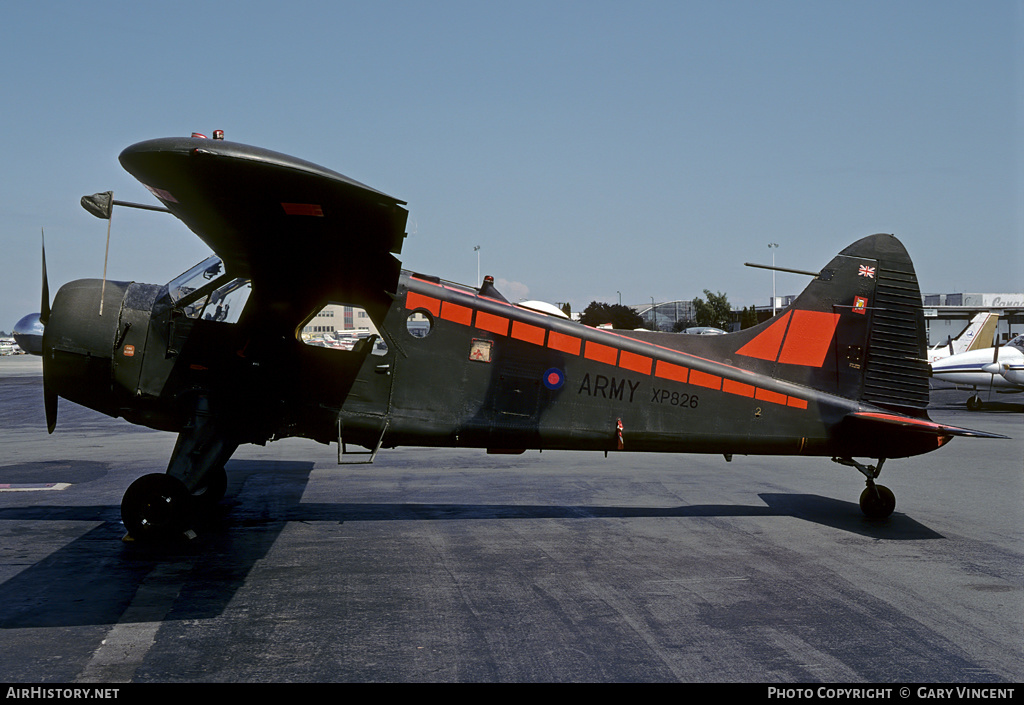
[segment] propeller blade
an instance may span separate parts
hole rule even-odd
[[[52,434],[56,426],[58,403],[58,396],[51,386],[47,384],[49,368],[45,346],[43,345],[42,355],[43,371],[43,385],[44,407],[48,433]],[[45,254],[45,232],[42,230],[42,285],[40,321],[44,328],[44,341],[45,339],[45,328],[50,316],[50,302]]]
[[[58,404],[58,395],[50,388],[46,385],[46,362],[44,357],[43,365],[44,367],[44,372],[43,376],[44,380],[43,388],[44,398],[44,405],[46,420],[48,434],[52,434],[56,427]]]
[[[998,337],[998,333],[996,333],[994,338],[993,345],[994,352],[992,365],[989,390],[989,400],[991,401],[995,377],[998,372],[999,342]]]
[[[41,305],[39,318],[41,323],[45,326],[49,318],[50,312],[49,296],[47,270],[45,256],[45,232],[42,230],[42,284]]]

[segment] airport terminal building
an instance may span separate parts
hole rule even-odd
[[[973,316],[980,312],[991,312],[1000,316],[997,328],[998,341],[1001,345],[1020,333],[1024,333],[1024,293],[1001,294],[993,293],[956,293],[954,294],[926,294],[922,296],[926,327],[930,346],[943,343],[950,337],[955,337],[968,323]]]

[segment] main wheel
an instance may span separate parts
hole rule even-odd
[[[979,410],[982,406],[982,401],[979,395],[975,394],[966,401],[966,405],[968,410],[975,411]]]
[[[141,540],[170,538],[179,534],[184,530],[190,498],[190,494],[184,484],[178,479],[164,473],[153,473],[142,476],[132,483],[124,494],[121,505],[122,520],[128,532],[133,538]]]
[[[883,485],[870,484],[862,493],[860,497],[860,506],[867,519],[884,519],[892,514],[896,505],[896,500],[893,492]]]

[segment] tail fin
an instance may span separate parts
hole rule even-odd
[[[918,282],[908,252],[894,235],[877,234],[862,239],[843,250],[814,279],[786,312],[759,326],[745,331],[735,358],[737,364],[758,369],[777,378],[914,416],[922,416],[929,400],[928,369],[922,303]]]
[[[958,352],[962,352],[955,344],[960,343],[964,352],[991,348],[994,339],[999,318],[998,314],[984,312],[977,315],[971,325],[954,340],[954,349]],[[975,325],[975,320],[981,325]]]
[[[928,349],[928,359],[929,363],[952,355],[975,350],[987,349],[993,345],[999,315],[991,312],[980,312],[974,316],[967,326],[946,343]]]

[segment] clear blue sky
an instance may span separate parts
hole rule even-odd
[[[106,226],[77,205],[81,195],[112,189],[118,199],[155,202],[116,162],[122,148],[139,140],[224,129],[229,139],[269,148],[322,164],[408,202],[411,233],[402,256],[404,267],[468,283],[476,279],[475,245],[481,245],[482,270],[497,277],[509,297],[571,302],[577,311],[593,300],[630,303],[692,298],[706,289],[726,292],[734,305],[769,303],[771,274],[741,266],[744,261],[770,261],[769,242],[777,242],[778,265],[815,270],[855,239],[876,232],[894,232],[908,245],[925,291],[1022,291],[1024,3],[1013,1],[598,2],[381,2],[40,2],[8,1],[0,27],[2,160],[0,330],[39,308],[39,232],[45,227],[51,292],[68,279],[102,276]],[[200,240],[170,216],[121,210],[114,215],[109,278],[164,283],[208,254]],[[778,293],[796,293],[806,282],[800,276],[778,275]]]

